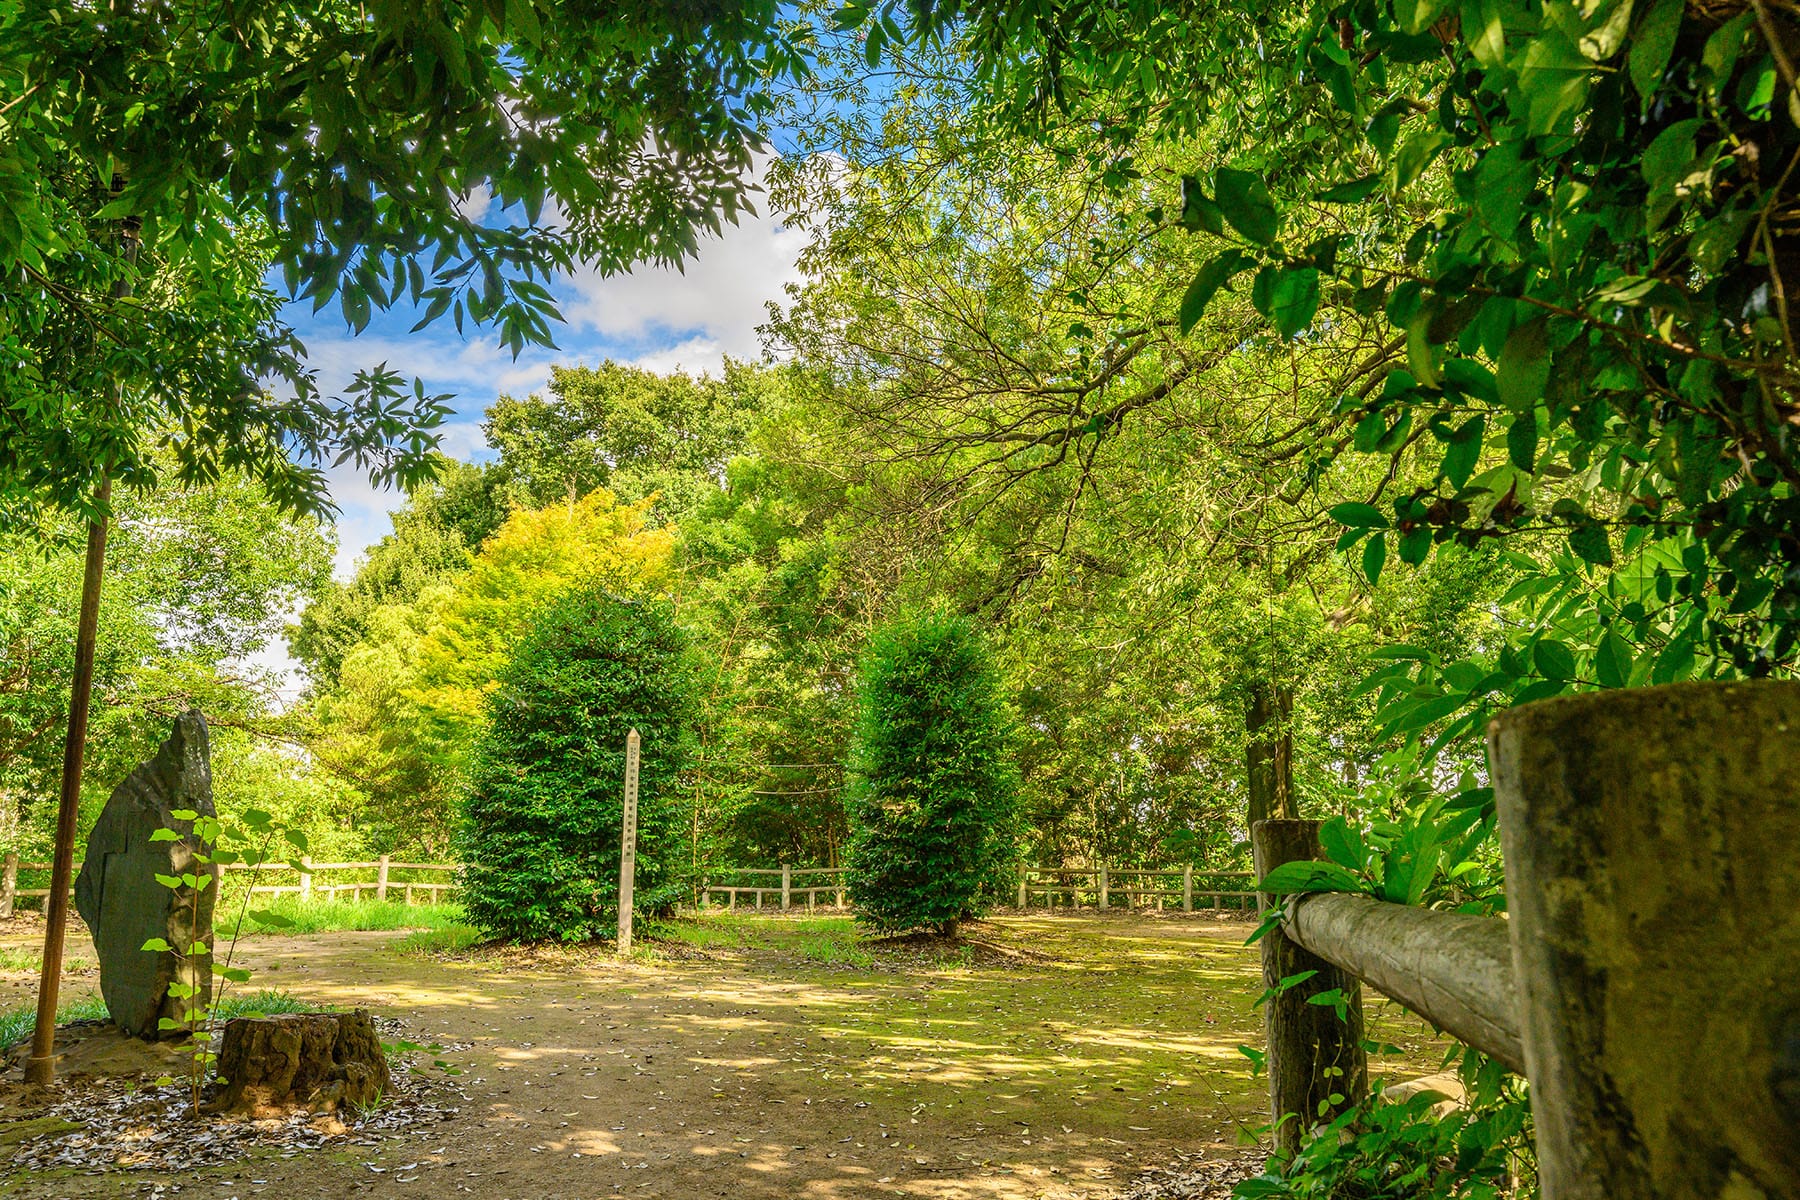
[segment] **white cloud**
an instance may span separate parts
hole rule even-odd
[[[557,278],[550,286],[567,323],[551,330],[561,349],[529,348],[515,360],[490,329],[471,329],[465,337],[443,319],[418,333],[406,332],[412,318],[396,313],[378,317],[374,328],[360,336],[349,336],[334,305],[314,318],[302,304],[289,308],[326,395],[341,392],[356,370],[384,362],[408,380],[418,376],[430,391],[453,393],[458,416],[443,427],[443,450],[454,457],[471,461],[487,456],[479,425],[480,413],[501,394],[523,395],[546,387],[553,363],[596,363],[609,358],[654,371],[717,372],[723,357],[755,358],[761,349],[756,327],[767,319],[767,303],[783,298],[785,286],[802,278],[796,262],[810,235],[771,216],[745,214],[739,223],[704,241],[684,270],[649,267],[611,278],[589,269]],[[328,471],[332,497],[338,506],[336,575],[348,579],[359,555],[393,528],[388,513],[403,502],[397,490],[377,488],[348,465]],[[463,202],[466,212],[487,212],[492,196],[477,190]],[[285,646],[276,645],[259,664],[278,671],[286,668]]]
[[[630,347],[629,360],[647,365],[665,362],[669,353],[680,347],[688,370],[715,368],[719,356],[757,357],[761,347],[755,327],[766,320],[766,303],[782,298],[785,285],[802,279],[796,261],[808,240],[806,232],[766,215],[744,217],[739,224],[726,226],[722,236],[702,242],[698,256],[681,271],[670,268],[644,268],[623,276],[608,277],[596,272],[579,273],[560,283],[559,296],[567,301],[562,311],[572,327],[569,343],[583,342],[576,330],[592,331],[605,341]]]

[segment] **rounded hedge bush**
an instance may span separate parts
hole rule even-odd
[[[961,920],[978,915],[1010,877],[1017,856],[1016,815],[1018,778],[1010,746],[1010,727],[997,673],[976,630],[965,619],[932,613],[879,631],[870,643],[861,678],[859,719],[850,760],[848,882],[860,919],[883,931],[930,928],[953,937]]]
[[[695,675],[689,643],[667,602],[621,598],[600,590],[585,590],[551,601],[536,614],[488,701],[488,721],[473,755],[460,835],[466,868],[464,901],[470,922],[491,936],[516,940],[579,940],[616,935],[626,738],[634,726],[642,738],[634,909],[650,915],[671,909],[686,887],[684,775],[692,764]]]

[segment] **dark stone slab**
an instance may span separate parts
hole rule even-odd
[[[187,1007],[204,1005],[211,996],[211,959],[209,953],[182,960],[174,954],[142,950],[146,941],[157,937],[184,949],[198,940],[210,946],[216,887],[169,889],[155,875],[211,874],[212,866],[195,867],[191,823],[173,818],[176,809],[214,816],[208,735],[201,713],[191,710],[176,719],[172,732],[153,758],[137,767],[112,793],[89,837],[83,867],[75,883],[75,904],[92,935],[99,958],[101,990],[113,1022],[128,1033],[150,1039],[179,1034],[159,1032],[159,1018],[180,1020]],[[203,992],[188,1001],[169,996],[169,985],[178,980],[199,985]],[[184,836],[177,840],[151,841],[158,829],[170,829]]]

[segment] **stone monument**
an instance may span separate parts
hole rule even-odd
[[[147,940],[159,938],[184,951],[197,941],[212,946],[216,867],[196,864],[191,821],[175,820],[173,811],[188,810],[214,816],[207,726],[198,710],[190,710],[176,719],[171,734],[152,759],[139,765],[112,793],[89,837],[84,863],[75,885],[75,903],[92,936],[99,958],[101,992],[113,1022],[126,1033],[147,1039],[180,1036],[178,1031],[159,1029],[161,1017],[179,1021],[188,1007],[203,1007],[211,998],[211,952],[188,956],[142,949]],[[169,888],[157,880],[157,876],[202,875],[208,886]],[[200,991],[188,1000],[169,996],[169,986],[177,981],[199,986]],[[182,836],[172,840],[152,840],[153,833],[166,828]]]

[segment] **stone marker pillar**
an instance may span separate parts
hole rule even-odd
[[[156,937],[185,950],[197,941],[212,946],[216,868],[195,863],[191,822],[175,820],[173,810],[191,810],[214,816],[207,728],[199,711],[191,710],[177,717],[170,735],[153,758],[137,767],[112,793],[88,838],[85,860],[75,884],[75,905],[93,937],[99,959],[101,992],[113,1022],[127,1033],[155,1041],[159,1036],[159,1017],[180,1020],[188,1007],[202,1007],[211,999],[211,952],[186,957],[141,949],[146,941]],[[211,875],[214,880],[201,889],[165,887],[155,875]],[[186,1000],[169,997],[169,984],[178,981],[199,986],[199,993]],[[184,835],[176,840],[151,841],[153,833],[166,828]]]

